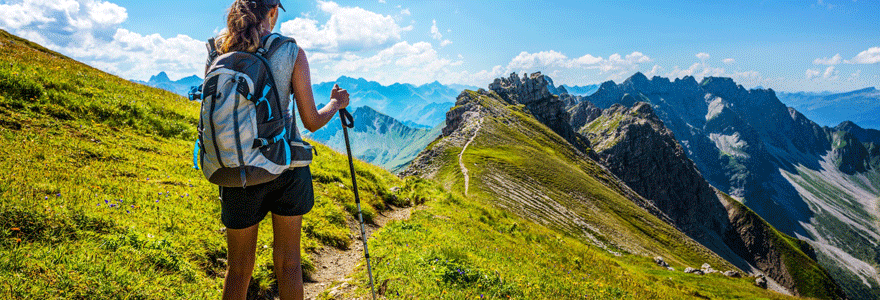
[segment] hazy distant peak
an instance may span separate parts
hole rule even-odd
[[[163,71],[158,74],[150,77],[149,82],[169,82],[171,81],[166,72]]]

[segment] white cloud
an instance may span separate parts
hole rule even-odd
[[[807,69],[805,72],[805,74],[806,78],[811,80],[814,79],[818,78],[820,76],[821,72],[820,70],[812,69]]]
[[[299,17],[293,20],[281,24],[281,33],[296,38],[298,42],[305,50],[329,52],[364,51],[375,50],[401,40],[401,33],[412,30],[412,26],[402,27],[395,21],[393,17],[372,12],[359,7],[343,7],[334,2],[328,1],[318,1],[318,9],[330,15],[329,20],[324,24],[319,25],[317,20],[306,17]]]
[[[842,62],[843,61],[841,56],[839,53],[830,58],[818,58],[813,61],[814,64],[819,65],[836,65]]]
[[[460,60],[455,61],[441,57],[433,47],[431,43],[425,42],[410,43],[402,40],[388,48],[378,51],[375,55],[364,57],[352,54],[334,56],[332,60],[328,60],[326,68],[338,74],[370,73],[378,82],[409,82],[414,83],[429,82],[449,72],[447,67],[459,66],[464,62]]]
[[[709,54],[704,52],[700,52],[695,55],[699,60],[704,61],[708,60],[710,56]]]
[[[869,64],[880,63],[880,47],[872,47],[868,49],[859,53],[852,59],[848,61],[849,63],[860,64]]]
[[[729,65],[736,63],[734,62],[736,61],[732,58],[726,58],[722,60],[722,63]]]
[[[654,65],[651,70],[644,74],[649,77],[651,77],[657,75],[659,75],[661,71],[662,72],[663,69],[664,68],[658,65]]]
[[[833,80],[838,78],[838,76],[839,72],[836,70],[834,66],[828,66],[823,73],[823,78]]]
[[[400,13],[402,15],[411,15],[411,13],[409,9],[408,8],[406,9],[402,9]]]
[[[432,38],[436,40],[440,41],[440,47],[444,47],[452,43],[449,39],[444,40],[443,38],[443,34],[440,32],[435,18],[432,22],[431,33]]]
[[[440,33],[438,28],[437,25],[436,19],[432,21],[431,34],[433,39],[440,40],[442,39],[442,34]]]
[[[553,68],[570,69],[598,69],[602,73],[614,73],[634,71],[638,69],[639,64],[643,63],[650,62],[651,58],[638,51],[622,56],[617,53],[611,55],[606,59],[588,54],[573,59],[557,51],[551,50],[534,53],[522,52],[511,60],[506,69],[511,72],[530,71],[540,71]]]
[[[128,17],[126,9],[116,4],[107,1],[91,0],[67,0],[45,1],[22,0],[0,5],[0,26],[6,30],[105,71],[127,78],[144,80],[161,71],[166,71],[173,79],[202,73],[206,54],[204,43],[184,35],[166,38],[156,34],[144,35],[119,27]]]

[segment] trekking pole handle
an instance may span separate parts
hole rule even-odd
[[[353,128],[354,125],[353,121],[353,116],[344,108],[339,110],[340,118],[343,126],[349,128]]]

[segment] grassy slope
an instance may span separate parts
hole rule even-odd
[[[216,187],[206,182],[199,171],[192,169],[192,149],[198,105],[172,93],[135,84],[96,70],[0,31],[0,153],[2,157],[0,181],[0,298],[101,297],[157,299],[169,297],[216,298],[225,266],[217,260],[226,256]],[[323,244],[345,247],[350,243],[346,217],[354,208],[345,157],[319,144],[319,155],[313,165],[316,195],[315,209],[305,217],[303,249],[313,249]],[[367,217],[373,216],[384,200],[391,199],[387,188],[402,185],[401,180],[377,167],[359,162],[357,166]],[[263,289],[271,284],[271,225],[264,223],[260,231],[259,250],[255,277]],[[305,268],[314,268],[306,257]]]
[[[0,298],[102,298],[161,299],[173,298],[216,299],[224,266],[216,259],[225,257],[225,245],[215,188],[189,166],[197,105],[172,94],[107,75],[0,31],[0,111],[0,167],[10,172],[0,172]],[[383,200],[403,204],[405,199],[428,202],[427,208],[416,212],[411,221],[395,223],[377,233],[372,241],[377,279],[392,279],[387,295],[432,295],[453,299],[482,294],[489,297],[516,296],[521,299],[571,297],[635,299],[705,297],[782,299],[787,297],[753,287],[749,279],[731,279],[715,275],[701,277],[662,270],[640,256],[615,257],[602,250],[477,202],[466,202],[421,180],[401,180],[375,166],[357,163],[367,217],[373,216]],[[352,208],[345,157],[318,144],[320,154],[313,166],[317,196],[314,210],[304,218],[304,249],[312,249],[322,244],[346,246],[350,232],[343,222]],[[271,227],[264,223],[261,228],[255,281],[265,289],[271,282]],[[403,186],[396,199],[385,192],[392,186]],[[359,292],[363,295],[365,275],[360,273]],[[314,268],[306,258],[306,268]]]

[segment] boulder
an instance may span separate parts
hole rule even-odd
[[[764,289],[768,288],[767,287],[767,279],[762,276],[760,276],[755,279],[755,285]]]
[[[701,267],[701,271],[706,274],[709,274],[718,272],[718,271],[713,269],[708,263],[704,263]]]
[[[736,271],[732,270],[727,270],[729,271],[726,271],[722,274],[728,277],[737,278],[741,277],[740,273]]]
[[[699,275],[704,275],[704,272],[701,270],[696,269],[688,267],[684,271],[685,273],[689,273]]]

